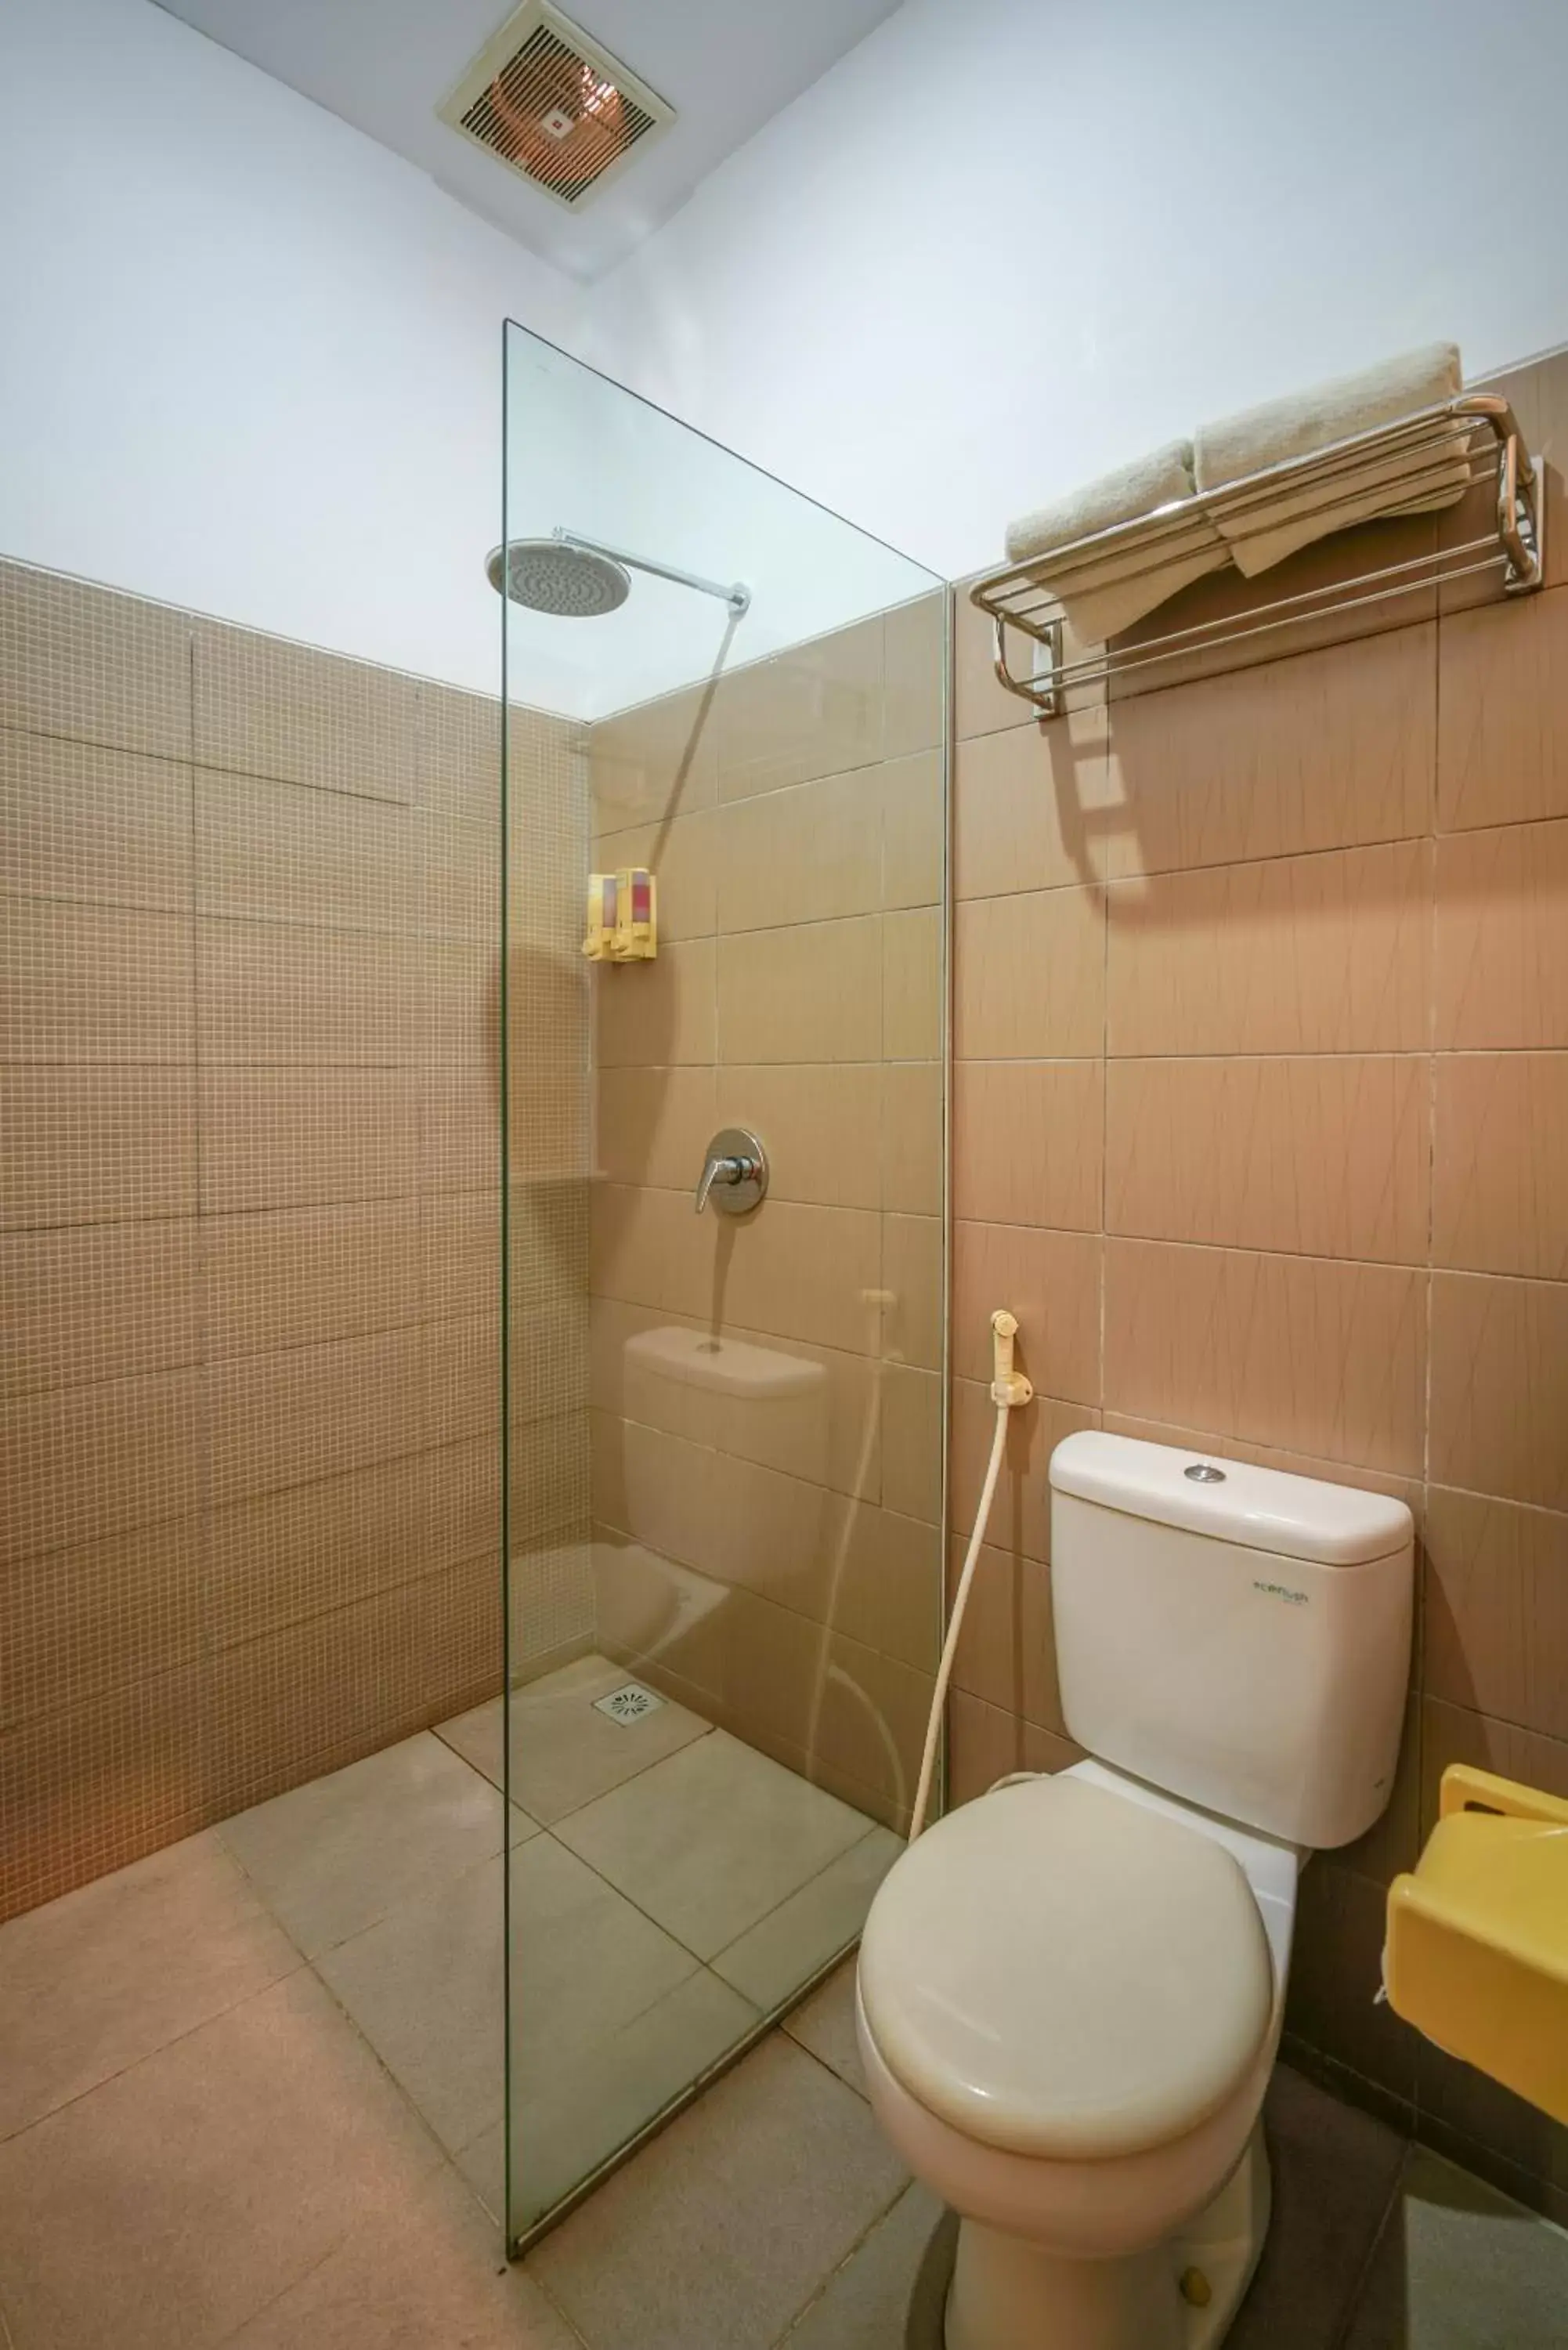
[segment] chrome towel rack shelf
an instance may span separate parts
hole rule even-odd
[[[987,574],[970,588],[971,602],[993,619],[995,671],[1000,683],[1047,719],[1058,714],[1070,690],[1099,684],[1415,594],[1459,579],[1497,572],[1505,596],[1527,595],[1542,585],[1544,501],[1540,462],[1531,458],[1510,405],[1500,396],[1477,392],[1461,397],[1137,518]],[[1265,534],[1286,499],[1292,515],[1321,521],[1324,535],[1366,520],[1369,487],[1389,508],[1428,488],[1437,466],[1459,455],[1468,463],[1470,489],[1485,483],[1494,491],[1489,526],[1479,534],[1403,561],[1348,572],[1326,583],[1161,633],[1146,620],[1109,644],[1067,658],[1062,607],[1044,582],[1050,571],[1113,557],[1118,578],[1162,567],[1191,543],[1194,521],[1244,542],[1250,526]],[[1009,662],[1008,629],[1013,629],[1035,646],[1032,674],[1016,674]],[[1239,583],[1241,574],[1225,569],[1202,583]]]

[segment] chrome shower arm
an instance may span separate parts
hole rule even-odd
[[[565,547],[606,557],[615,562],[702,592],[725,602],[737,619],[744,615],[751,602],[751,590],[742,582],[723,584],[601,542],[596,541],[558,525],[552,531],[553,541]]]

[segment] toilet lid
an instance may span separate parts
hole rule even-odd
[[[889,2070],[923,2106],[973,2140],[1033,2156],[1087,2158],[1125,2155],[1169,2142],[1198,2125],[1238,2087],[1263,2044],[1272,2012],[1272,1974],[1262,1916],[1235,1856],[1204,1834],[1086,1782],[1057,1775],[1000,1790],[939,1822],[898,1861],[875,1898],[863,1938],[858,1973],[867,2025]]]

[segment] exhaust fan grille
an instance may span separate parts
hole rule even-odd
[[[673,120],[672,109],[545,0],[527,0],[481,54],[440,112],[442,119],[568,206],[576,206],[627,160],[639,142]]]

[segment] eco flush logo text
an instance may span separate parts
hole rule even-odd
[[[1252,1587],[1263,1595],[1276,1597],[1289,1605],[1299,1607],[1309,1605],[1309,1596],[1307,1592],[1292,1588],[1274,1582],[1254,1578]]]

